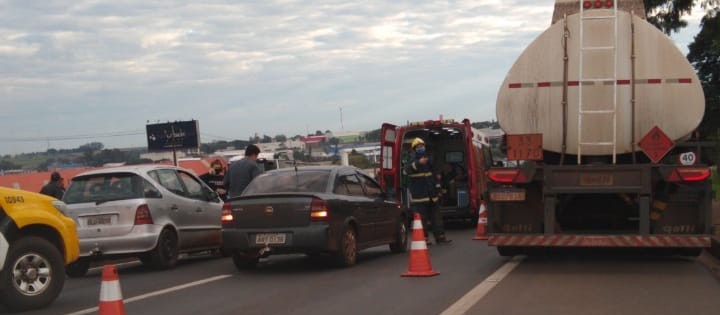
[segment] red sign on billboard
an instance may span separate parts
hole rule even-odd
[[[655,125],[648,133],[639,143],[639,145],[643,152],[650,158],[652,162],[657,164],[675,145],[673,141],[659,128]]]

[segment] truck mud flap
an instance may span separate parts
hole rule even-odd
[[[662,248],[707,248],[711,246],[711,237],[707,235],[658,235],[652,236],[630,235],[551,235],[553,236],[539,235],[497,234],[489,237],[488,246],[511,246],[534,247],[629,247]]]

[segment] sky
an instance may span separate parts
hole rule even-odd
[[[379,128],[385,122],[399,124],[442,117],[483,121],[495,119],[495,98],[507,71],[524,48],[550,25],[554,0],[413,1],[318,1],[310,0],[208,1],[0,0],[0,155],[74,148],[89,142],[101,142],[108,148],[147,146],[144,127],[148,123],[198,119],[202,142],[283,134],[287,136],[324,131],[367,131]],[[698,9],[687,19],[690,25],[672,37],[684,54],[697,31],[702,12]]]

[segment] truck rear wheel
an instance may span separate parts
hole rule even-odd
[[[45,239],[34,236],[20,238],[10,246],[5,267],[0,274],[0,302],[13,310],[18,311],[40,308],[50,304],[57,298],[64,284],[65,279],[64,270],[64,261],[59,249]]]
[[[523,252],[521,247],[503,246],[498,246],[497,249],[499,255],[504,256],[513,256],[521,254]]]

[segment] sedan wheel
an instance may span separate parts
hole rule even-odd
[[[341,238],[340,246],[341,246],[340,250],[334,253],[334,257],[336,262],[338,266],[343,267],[349,267],[355,265],[357,257],[357,247],[355,230],[349,225],[344,231]]]
[[[408,237],[408,233],[406,220],[404,218],[400,218],[398,222],[398,226],[396,230],[395,241],[389,245],[390,249],[393,253],[402,253],[407,251]]]
[[[237,253],[232,256],[234,265],[237,269],[241,271],[243,270],[252,269],[256,267],[259,261],[259,257],[255,256],[249,256],[242,253]]]

